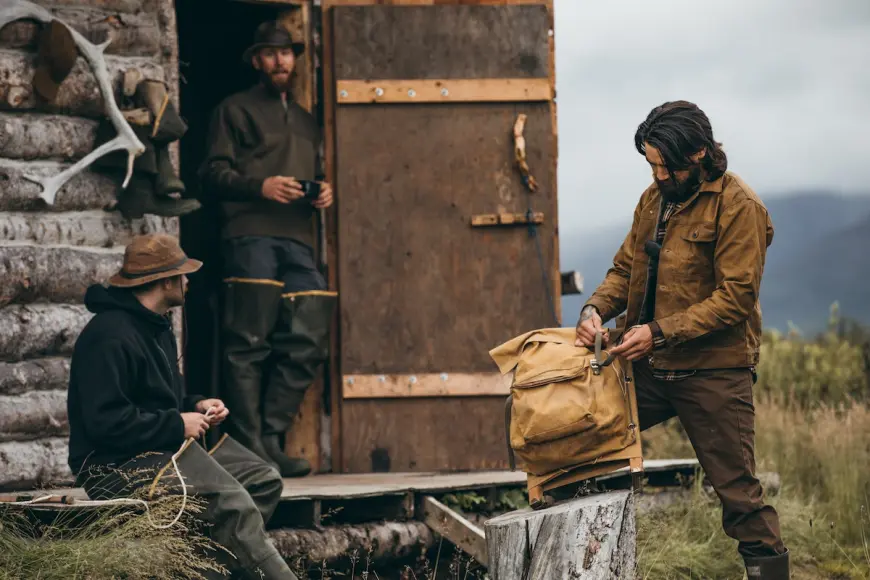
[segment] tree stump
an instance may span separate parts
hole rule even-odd
[[[560,503],[546,509],[535,511],[528,509],[505,514],[485,522],[485,528],[489,565],[489,574],[492,580],[572,579],[595,580],[614,580],[634,577],[636,558],[636,526],[633,494],[629,490],[592,495]]]

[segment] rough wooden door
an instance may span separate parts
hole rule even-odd
[[[556,147],[553,94],[552,8],[549,2],[469,3],[419,2],[368,3],[357,1],[325,3],[327,98],[333,105],[327,124],[337,199],[331,271],[340,295],[339,330],[333,420],[338,420],[333,451],[337,468],[345,472],[488,469],[506,467],[503,402],[508,390],[487,352],[518,333],[557,324],[559,281],[557,258]],[[528,165],[539,186],[535,193],[527,191],[515,161],[513,127],[519,115],[525,115],[524,137]],[[495,219],[525,218],[529,209],[542,216],[537,231],[540,250],[526,224],[479,225]]]

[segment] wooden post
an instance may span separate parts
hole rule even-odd
[[[494,580],[522,580],[536,578],[582,578],[586,580],[608,580],[634,577],[636,557],[636,534],[634,501],[632,491],[622,491],[592,495],[564,502],[544,510],[534,511],[527,509],[504,514],[486,522],[485,529],[490,577]]]

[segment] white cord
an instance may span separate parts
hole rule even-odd
[[[195,438],[189,437],[182,445],[177,452],[172,455],[171,461],[182,488],[182,504],[175,518],[168,524],[162,525],[155,522],[151,513],[149,503],[141,499],[129,498],[118,498],[110,500],[106,500],[98,502],[102,505],[119,505],[126,504],[141,505],[145,507],[146,513],[152,526],[156,529],[168,529],[177,523],[183,514],[185,509],[188,496],[187,488],[177,463],[177,460],[189,444],[195,442]],[[42,503],[52,498],[54,496],[48,495],[25,501],[15,502],[3,502],[7,505],[19,505],[24,506]],[[205,414],[206,419],[214,413],[214,407],[210,407]]]

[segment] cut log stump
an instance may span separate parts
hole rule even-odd
[[[486,538],[490,577],[494,580],[517,580],[553,578],[592,580],[614,580],[634,577],[636,560],[636,533],[634,499],[631,490],[592,495],[567,501],[542,510],[521,510],[502,515],[487,521],[484,526]]]

